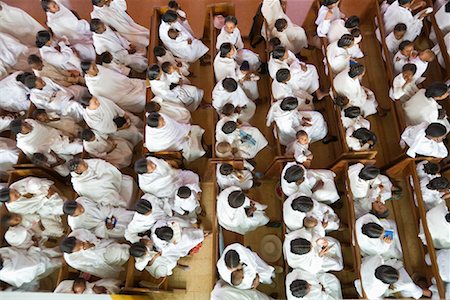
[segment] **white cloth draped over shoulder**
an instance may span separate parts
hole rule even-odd
[[[97,97],[104,97],[110,99],[123,109],[134,113],[138,113],[144,110],[146,95],[145,81],[140,79],[131,78],[102,66],[97,65],[98,73],[96,76],[89,76],[87,73],[85,77],[86,84],[91,94]]]
[[[408,126],[404,131],[401,136],[401,143],[406,144],[409,148],[406,153],[409,156],[414,158],[418,155],[440,158],[445,158],[448,154],[448,150],[446,146],[443,142],[437,142],[431,139],[426,137],[425,131],[430,124],[427,122],[423,122],[419,124],[414,126]]]
[[[283,253],[288,265],[294,269],[300,269],[309,272],[313,274],[322,273],[330,271],[339,271],[343,269],[343,259],[340,242],[332,237],[321,237],[305,229],[300,229],[286,234],[283,246]],[[311,243],[311,248],[308,253],[299,255],[291,252],[291,242],[299,238],[305,239]],[[321,251],[323,243],[323,239],[327,239],[330,250],[322,256],[319,256],[319,252]]]
[[[156,96],[151,101],[156,103],[160,105],[161,107],[160,112],[164,114],[178,122],[187,124],[191,123],[191,114],[189,110],[182,104],[177,102],[173,102],[169,100],[166,100],[160,97]]]
[[[123,269],[122,266],[128,261],[129,255],[129,245],[125,244],[120,244],[110,239],[97,239],[94,234],[85,229],[79,229],[72,232],[68,237],[74,237],[80,241],[93,243],[94,247],[71,253],[64,253],[64,259],[68,265],[80,271],[89,273],[98,277],[113,278],[118,278]]]
[[[282,190],[285,195],[290,196],[297,192],[301,192],[310,197],[314,197],[316,201],[322,202],[329,204],[336,202],[340,198],[334,181],[335,173],[329,170],[321,169],[305,169],[302,165],[298,165],[304,169],[304,178],[301,184],[299,185],[295,182],[290,183],[284,178],[287,170],[290,167],[298,164],[294,162],[289,162],[291,163],[287,163],[282,172],[281,177],[281,184]],[[312,189],[320,180],[324,183],[323,187],[312,193]]]
[[[20,82],[16,80],[17,76],[23,73],[22,71],[18,71],[9,75],[5,78],[0,81],[0,91],[1,89],[0,98],[0,108],[7,111],[16,112],[27,111],[29,107],[30,103],[28,96],[30,91],[25,85]]]
[[[271,32],[271,37],[275,38],[275,37],[279,39],[282,45],[286,47],[290,51],[294,53],[298,53],[304,48],[308,48],[308,41],[305,30],[301,27],[297,25],[292,23],[289,18],[285,14],[285,19],[287,19],[288,23],[287,27],[281,32],[280,32],[274,27]]]
[[[217,82],[212,92],[212,105],[220,115],[221,112],[224,105],[228,103],[232,104],[233,106],[243,108],[240,114],[239,119],[245,121],[247,121],[251,119],[255,113],[256,109],[255,103],[249,99],[241,87],[238,85],[236,90],[230,93],[224,89],[223,84],[223,80]]]
[[[389,93],[390,98],[395,101],[396,100],[401,100],[399,101],[404,102],[406,101],[416,94],[419,90],[417,86],[414,81],[408,82],[404,79],[403,74],[398,74],[394,79],[391,87]]]
[[[127,4],[125,0],[113,0],[107,5],[100,7],[94,5],[91,14],[91,18],[97,18],[101,20],[106,24],[111,27],[112,27],[129,41],[134,44],[138,45],[144,48],[148,46],[149,42],[149,37],[150,33],[148,29],[136,23],[127,13]]]
[[[15,287],[20,287],[23,285],[45,277],[56,269],[61,266],[61,260],[57,258],[50,258],[45,252],[35,246],[28,249],[19,249],[12,247],[2,247],[0,250],[0,257],[3,263],[2,269],[0,269],[0,280],[1,280]]]
[[[418,18],[418,15],[414,16],[410,10],[406,8],[400,6],[398,2],[394,1],[386,10],[383,16],[384,23],[386,34],[390,34],[394,29],[395,25],[399,23],[404,23],[407,27],[407,31],[405,35],[406,40],[414,41],[420,34],[422,30],[423,25],[423,21]]]
[[[220,173],[220,168],[223,164],[217,164],[216,171],[216,179],[217,183],[221,189],[224,189],[233,186],[241,188],[243,190],[249,190],[253,185],[253,176],[250,170],[245,169],[241,170],[237,170],[228,175],[224,175]]]
[[[67,40],[62,40],[58,41],[52,41],[51,45],[46,45],[42,46],[39,50],[42,60],[58,68],[65,70],[79,71],[80,72],[82,71],[80,66],[81,62],[79,58],[68,44],[66,44]]]
[[[331,10],[333,14],[331,18],[329,19],[325,19],[326,16],[329,10],[326,6],[322,5],[319,9],[318,14],[315,23],[317,26],[317,35],[320,37],[326,37],[329,30],[332,22],[341,18],[344,17],[340,10],[338,6],[336,6]]]
[[[235,208],[231,207],[228,202],[228,198],[231,193],[235,191],[242,191],[239,187],[232,186],[223,190],[217,197],[217,215],[219,224],[226,229],[243,235],[255,229],[268,223],[269,219],[264,210],[268,207],[267,206],[254,201],[246,197],[242,206]],[[247,215],[246,210],[251,207],[253,201],[254,204],[257,210],[250,216]]]
[[[213,289],[210,296],[211,300],[233,299],[246,300],[272,300],[274,299],[261,292],[256,289],[244,290],[235,288],[222,280],[218,280]]]
[[[223,254],[217,262],[217,267],[219,274],[223,281],[224,281],[232,286],[231,279],[231,271],[227,267],[225,261],[225,254],[229,251],[233,250],[237,252],[239,256],[240,262],[243,266],[244,272],[244,277],[242,283],[235,288],[242,289],[251,289],[251,286],[257,274],[259,277],[259,282],[266,284],[270,284],[272,281],[272,277],[274,277],[274,268],[270,266],[261,259],[257,254],[246,247],[238,243],[233,244],[229,245],[223,250]]]
[[[442,107],[436,100],[431,97],[426,97],[425,92],[426,94],[426,89],[421,89],[406,102],[402,105],[406,116],[407,122],[410,125],[417,125],[423,122],[433,123],[438,121],[439,111]]]
[[[446,249],[450,248],[450,236],[448,233],[450,229],[450,223],[446,221],[445,217],[449,212],[445,202],[442,202],[437,205],[429,210],[426,215],[427,224],[429,232],[431,236],[433,242],[433,246],[438,249]],[[426,239],[423,230],[422,222],[421,220],[420,228],[420,232],[419,236],[424,244],[427,245]]]
[[[12,35],[17,39],[21,41],[28,46],[35,46],[36,36],[37,32],[46,29],[32,17],[22,9],[7,5],[5,2],[1,1],[0,4],[1,8],[0,13],[0,31]]]
[[[237,71],[239,68],[239,66],[234,58],[225,57],[221,57],[219,52],[214,59],[213,67],[215,76],[216,82],[218,82],[228,77],[236,78],[237,76]]]
[[[96,294],[93,289],[94,286],[105,287],[107,291],[107,293],[112,294],[118,294],[120,291],[120,287],[122,284],[122,280],[116,279],[102,279],[92,282],[86,282],[86,286],[84,292],[81,294]],[[63,293],[74,294],[73,289],[74,280],[62,280],[52,293]]]
[[[125,230],[133,217],[134,212],[118,207],[98,205],[93,201],[85,197],[78,197],[75,201],[84,208],[84,212],[78,216],[68,216],[67,221],[72,230],[81,229],[86,229],[91,231],[99,238],[123,238]],[[108,229],[106,226],[106,220],[111,218],[114,216],[117,221],[113,229]]]
[[[272,79],[276,80],[276,74],[279,69],[284,69],[282,68],[290,69],[290,66],[295,64],[296,63],[300,64],[301,63],[299,59],[295,56],[295,54],[288,50],[288,56],[285,60],[277,59],[273,58],[273,56],[271,52],[270,55],[270,59],[269,57],[268,67],[269,73]]]
[[[167,197],[170,198],[174,196],[175,191],[182,185],[181,180],[182,180],[179,175],[179,170],[175,169],[168,164],[165,160],[159,158],[148,156],[146,161],[150,161],[156,166],[154,171],[152,173],[148,173],[138,174],[138,180],[140,189],[147,193],[151,194],[159,198],[163,198]]]
[[[86,60],[95,60],[95,51],[92,42],[92,34],[90,30],[90,26],[87,21],[82,19],[80,20],[75,16],[73,12],[63,5],[60,0],[56,1],[60,10],[54,13],[50,12],[46,12],[47,18],[47,24],[49,28],[51,28],[53,34],[58,38],[66,37],[79,54],[81,59]]]
[[[335,74],[337,74],[349,68],[349,65],[351,56],[347,49],[339,47],[336,40],[336,42],[331,43],[327,46],[326,53],[326,58],[331,68],[331,71]]]
[[[6,175],[8,171],[13,169],[13,164],[14,166],[17,162],[19,154],[19,150],[16,145],[16,141],[12,139],[8,138],[0,137],[0,174],[5,175]]]
[[[27,46],[23,44],[18,40],[12,36],[5,33],[0,32],[0,77],[2,78],[8,75],[13,69],[20,70],[28,70],[26,59],[30,51]]]
[[[285,286],[286,286],[286,294],[288,300],[297,300],[301,298],[293,296],[289,286],[296,280],[301,280],[305,281],[310,285],[308,293],[300,299],[311,300],[321,299],[324,300],[335,300],[342,299],[342,294],[340,281],[335,275],[328,273],[316,274],[312,274],[308,272],[294,268],[291,272],[287,274]]]
[[[417,299],[421,298],[423,293],[422,289],[415,284],[403,266],[402,261],[394,259],[384,260],[379,254],[374,256],[369,256],[362,259],[361,270],[361,279],[355,280],[355,286],[360,296],[362,296],[361,281],[365,293],[368,299],[382,299],[386,297],[392,296],[396,293],[400,293],[402,297],[407,298],[411,297]],[[398,270],[400,276],[398,281],[390,286],[390,285],[383,282],[375,277],[375,269],[380,266],[385,265],[391,266]]]

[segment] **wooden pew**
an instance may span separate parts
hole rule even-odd
[[[416,169],[416,163],[422,161],[408,158],[387,170],[387,174],[399,182],[403,189],[403,193],[406,193],[405,198],[409,204],[403,202],[397,203],[398,200],[393,200],[394,211],[396,218],[403,217],[403,221],[410,220],[412,215],[413,222],[413,226],[408,226],[407,231],[412,233],[416,238],[407,240],[407,244],[416,244],[418,251],[418,257],[407,257],[404,251],[404,256],[405,260],[409,259],[413,262],[414,266],[405,264],[406,269],[411,275],[411,272],[423,272],[430,284],[431,278],[435,278],[440,298],[445,298],[445,289],[444,284],[439,274],[438,266],[436,258],[436,251],[433,245],[432,239],[426,221],[426,211],[421,190],[419,178]],[[423,226],[424,232],[428,246],[423,245],[421,240],[418,236],[420,229],[420,222]],[[431,261],[431,267],[425,263],[425,253],[429,254]],[[410,250],[403,247],[403,251]],[[414,204],[417,200],[417,206]],[[402,239],[402,246],[404,244]]]

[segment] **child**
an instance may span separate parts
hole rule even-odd
[[[393,81],[393,85],[390,90],[389,94],[390,98],[394,101],[399,100],[403,103],[407,101],[419,91],[419,89],[416,84],[414,78],[417,71],[417,65],[410,63],[408,63],[403,66],[401,73],[395,77]]]
[[[161,67],[164,62],[169,62],[174,65],[176,65],[179,69],[182,75],[186,76],[190,75],[189,68],[189,64],[179,58],[176,58],[170,51],[166,49],[162,46],[158,46],[154,47],[153,52],[157,60],[158,65]]]
[[[110,52],[106,51],[107,52],[103,52],[100,56],[101,65],[109,69],[113,70],[122,74],[126,76],[128,76],[131,70],[131,69],[122,64],[117,62],[113,60],[113,56]]]
[[[181,72],[179,68],[175,65],[170,62],[164,62],[161,66],[161,68],[165,75],[165,77],[170,83],[181,84],[186,84],[190,85],[191,83]]]
[[[310,168],[309,167],[313,158],[313,154],[312,153],[309,149],[309,145],[310,141],[308,134],[303,130],[301,130],[296,133],[296,140],[287,146],[286,154],[294,154],[294,156],[297,162],[302,163],[306,168]]]
[[[250,71],[250,66],[248,61],[243,61],[240,67],[236,72],[239,82],[240,83],[242,88],[247,96],[249,98],[253,101],[257,100],[259,98],[259,94],[257,82],[261,78]]]

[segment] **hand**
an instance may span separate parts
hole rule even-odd
[[[392,243],[392,240],[390,236],[384,236],[382,239],[385,243],[390,244]]]
[[[136,51],[136,46],[132,44],[130,44],[129,47],[128,52],[129,54],[133,54],[136,53],[137,49]]]
[[[259,276],[260,275],[256,274],[255,278],[252,284],[252,289],[256,289],[260,282],[259,281]]]
[[[190,46],[192,43],[192,39],[188,39],[187,41]]]
[[[82,249],[85,250],[95,247],[95,244],[88,242],[82,242]]]
[[[182,67],[182,63],[181,62],[177,62],[176,66],[180,68]]]
[[[323,219],[322,224],[323,228],[327,228],[328,224],[328,221],[324,220]]]
[[[319,252],[319,256],[322,257],[328,252],[330,248],[328,247],[324,247],[326,248],[321,248],[323,249]]]
[[[53,186],[51,186],[48,191],[47,196],[47,197],[51,197],[52,195],[56,193],[56,192]]]
[[[330,20],[333,16],[333,11],[332,10],[328,10],[328,11],[325,17],[325,20]]]
[[[307,64],[302,64],[300,65],[303,72],[306,72],[308,69],[306,65]]]
[[[108,292],[106,288],[103,286],[99,286],[95,285],[92,287],[92,291],[93,290],[95,294],[106,294]]]
[[[321,180],[319,180],[315,185],[312,190],[313,193],[318,190],[322,188],[324,186],[324,182]]]

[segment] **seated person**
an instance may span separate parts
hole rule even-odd
[[[448,234],[448,230],[450,229],[450,215],[449,210],[445,202],[442,202],[432,208],[427,212],[426,217],[428,229],[432,239],[433,245],[431,245],[437,249],[448,249],[450,246],[450,238]],[[423,229],[422,223],[420,223],[420,231],[419,235],[424,245],[427,245],[426,238]]]
[[[244,161],[243,169],[237,168],[229,163],[223,162],[225,163],[217,164],[216,171],[216,179],[217,183],[221,189],[225,189],[232,186],[238,187],[244,190],[249,190],[253,186],[254,182],[252,171],[255,168],[250,164]]]
[[[385,42],[388,49],[391,54],[392,55],[393,55],[398,51],[400,43],[405,40],[405,36],[407,29],[407,28],[406,24],[402,23],[397,23],[394,27],[393,31],[389,34],[386,37]]]
[[[358,151],[369,150],[373,148],[376,145],[377,139],[376,135],[371,131],[366,128],[359,128],[355,130],[351,129],[346,129],[346,141],[348,146],[350,150]]]
[[[315,274],[296,269],[295,269],[286,275],[286,290],[287,300],[293,300],[302,299],[309,300],[320,299],[335,300],[342,299],[341,283],[335,275],[329,273]]]
[[[328,45],[326,51],[327,62],[330,64],[331,70],[334,74],[340,73],[348,69],[350,64],[351,55],[348,50],[353,47],[355,42],[354,37],[350,34],[344,34],[339,40]]]
[[[202,191],[199,185],[195,184],[189,184],[179,187],[177,191],[174,198],[170,203],[172,211],[175,212],[175,216],[186,219],[190,220],[191,223],[194,224],[198,223],[197,218],[198,215],[203,216],[205,215],[205,213],[201,206],[200,202],[201,196]]]
[[[306,131],[300,129],[296,134],[296,140],[289,144],[286,149],[286,154],[293,154],[296,161],[308,167],[309,167],[313,158],[313,153],[309,149],[309,145],[311,141]]]
[[[446,137],[448,132],[446,127],[439,123],[430,123],[424,122],[414,126],[408,126],[402,134],[400,144],[403,148],[407,146],[409,147],[406,153],[409,156],[414,158],[417,154],[420,155],[441,158],[447,157],[449,151],[443,141]]]
[[[283,45],[290,51],[294,53],[298,53],[304,48],[308,48],[308,40],[304,29],[301,27],[291,22],[290,18],[278,18],[275,22],[273,30],[270,32],[271,38],[276,37],[280,39],[282,45]]]
[[[53,292],[54,293],[84,294],[118,294],[120,291],[120,287],[122,284],[122,280],[114,279],[101,279],[93,282],[89,282],[81,277],[74,280],[64,280],[60,282]]]
[[[122,74],[126,76],[130,76],[131,68],[128,67],[114,60],[114,59],[111,53],[107,51],[106,51],[99,55],[101,56],[100,57],[101,65],[104,67]]]
[[[389,93],[390,98],[395,101],[398,100],[403,103],[407,101],[419,91],[419,89],[415,82],[414,77],[417,71],[417,66],[414,64],[408,63],[403,65],[401,73],[395,77],[393,81],[393,85],[390,90]]]
[[[34,119],[45,125],[53,128],[58,130],[62,132],[66,135],[72,138],[76,138],[79,137],[83,129],[75,120],[69,117],[60,116],[56,113],[48,112],[43,109],[37,109],[33,111],[32,116]]]

